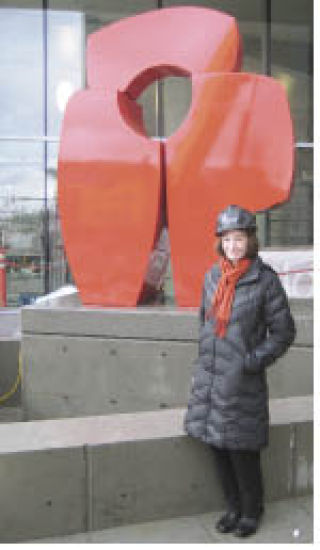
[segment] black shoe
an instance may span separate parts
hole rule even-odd
[[[219,518],[220,519],[216,522],[215,529],[221,533],[229,533],[233,531],[236,527],[240,516],[240,512],[231,511],[233,512],[228,512]]]
[[[234,535],[241,538],[249,536],[253,534],[257,531],[259,524],[259,518],[250,518],[244,516],[240,518],[234,531]]]

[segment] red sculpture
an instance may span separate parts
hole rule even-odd
[[[88,88],[75,94],[68,103],[62,130],[58,169],[60,214],[67,256],[83,303],[88,305],[135,306],[141,294],[149,257],[161,228],[160,205],[163,188],[166,184],[168,218],[176,299],[179,306],[198,306],[203,272],[214,261],[213,230],[216,213],[231,202],[253,210],[262,210],[287,200],[291,186],[293,167],[293,135],[289,110],[283,89],[272,78],[239,73],[241,46],[236,22],[232,17],[210,9],[190,7],[157,10],[123,20],[100,30],[89,37],[87,54]],[[148,84],[169,74],[174,75],[189,75],[192,79],[192,104],[186,119],[176,133],[163,144],[149,139],[145,133],[141,110],[135,100]]]
[[[229,73],[194,77],[192,94],[193,102],[188,118],[167,144],[167,182],[168,216],[176,299],[179,305],[186,306],[199,303],[203,275],[215,259],[213,247],[213,233],[217,214],[229,204],[236,204],[253,211],[263,210],[288,199],[292,177],[294,144],[289,110],[284,91],[276,81],[267,77],[242,73]]]

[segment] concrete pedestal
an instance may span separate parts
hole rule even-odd
[[[111,309],[72,307],[47,308],[31,306],[22,309],[22,352],[24,373],[23,382],[23,401],[24,417],[28,420],[135,412],[186,406],[190,387],[192,364],[198,353],[198,322],[196,309],[160,308]],[[271,398],[305,395],[311,394],[313,385],[312,324],[312,302],[308,300],[292,300],[291,305],[298,331],[295,343],[288,353],[269,369],[268,376]]]

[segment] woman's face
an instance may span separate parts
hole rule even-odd
[[[222,246],[225,255],[232,263],[236,263],[242,258],[246,255],[248,243],[248,236],[246,232],[241,230],[231,230],[224,233],[221,238]]]

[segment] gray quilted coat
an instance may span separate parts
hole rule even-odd
[[[269,414],[268,409],[268,392],[265,368],[270,365],[288,349],[295,337],[295,325],[289,309],[287,297],[276,273],[258,257],[252,262],[249,269],[237,283],[228,329],[224,338],[220,338],[214,334],[214,320],[205,318],[205,311],[210,307],[221,273],[217,263],[205,275],[200,315],[199,354],[194,366],[194,373],[189,404],[185,419],[185,428],[188,434],[218,448],[245,450],[257,450],[267,445],[268,441]]]

